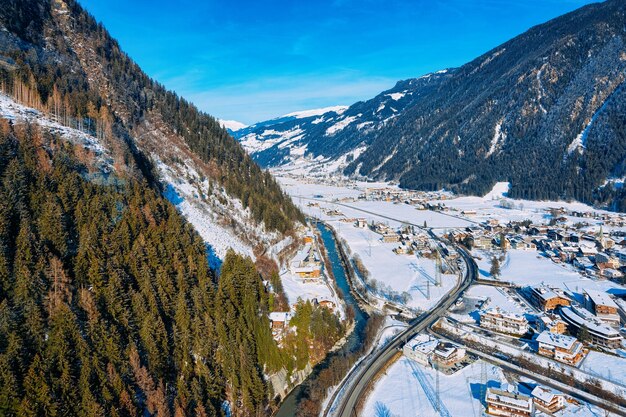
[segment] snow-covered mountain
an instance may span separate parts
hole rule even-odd
[[[451,70],[444,70],[421,77],[398,82],[394,87],[365,102],[359,102],[351,106],[339,106],[295,112],[236,131],[234,135],[257,162],[263,166],[297,170],[302,172],[321,173],[339,172],[364,152],[379,131],[413,105],[428,91],[450,76]]]
[[[247,127],[247,125],[243,123],[233,120],[224,120],[218,119],[218,121],[222,127],[226,128],[228,131],[232,133]]]
[[[319,171],[338,170],[343,175],[397,182],[403,187],[430,190],[443,188],[465,194],[484,195],[498,182],[511,182],[510,196],[516,198],[554,200],[573,199],[626,212],[626,190],[617,179],[626,176],[626,112],[626,11],[623,0],[609,0],[592,4],[533,28],[461,67],[400,82],[393,88],[368,101],[356,103],[341,113],[329,112],[322,115],[295,119],[280,119],[255,125],[237,132],[236,136],[257,161],[264,166],[305,167]]]

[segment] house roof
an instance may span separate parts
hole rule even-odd
[[[290,320],[291,316],[292,315],[288,312],[273,312],[269,314],[269,320],[273,322],[286,322]]]
[[[560,334],[553,333],[548,331],[544,331],[536,338],[537,342],[560,348],[570,350],[573,346],[576,343],[577,339],[573,337]]]
[[[585,289],[584,291],[589,297],[595,305],[608,306],[606,307],[618,308],[617,304],[614,301],[609,295],[608,293],[596,290],[590,289]]]
[[[563,395],[550,389],[546,387],[540,386],[538,385],[532,390],[531,395],[537,398],[545,403],[549,403],[553,401],[556,396]]]

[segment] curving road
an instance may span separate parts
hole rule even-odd
[[[458,252],[466,263],[466,270],[465,275],[449,293],[438,302],[435,306],[412,321],[407,329],[393,338],[383,349],[371,353],[350,372],[335,391],[323,415],[328,416],[337,396],[344,391],[339,404],[332,414],[339,417],[356,417],[356,407],[360,398],[371,381],[384,367],[407,341],[424,330],[445,314],[450,307],[478,276],[478,268],[472,256],[462,247],[456,246]],[[378,217],[411,225],[427,232],[433,239],[441,240],[432,230],[405,220],[401,220],[382,214],[362,209],[346,204],[301,196],[293,196],[304,199],[338,205]]]
[[[415,335],[421,332],[445,314],[447,310],[458,298],[477,276],[478,272],[477,266],[470,255],[463,248],[457,248],[468,266],[464,277],[450,293],[439,301],[432,309],[416,318],[405,331],[397,335],[383,349],[374,352],[356,367],[344,380],[344,384],[337,388],[336,392],[345,391],[333,415],[341,417],[353,417],[357,415],[355,409],[361,396],[371,381],[384,367],[404,344]],[[324,415],[330,414],[328,408]]]

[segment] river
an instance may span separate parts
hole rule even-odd
[[[336,355],[344,355],[359,348],[362,344],[364,340],[366,323],[367,325],[368,315],[361,310],[356,300],[351,293],[347,273],[342,262],[333,233],[325,224],[317,222],[317,227],[319,231],[329,259],[336,282],[337,286],[341,292],[344,300],[348,306],[353,308],[355,324],[354,330],[348,337],[345,344],[338,350],[329,354],[325,359],[314,367],[313,371],[304,382],[292,390],[287,396],[282,403],[275,417],[293,417],[299,400],[307,385],[318,375],[320,371],[326,368],[330,359]]]

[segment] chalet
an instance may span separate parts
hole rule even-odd
[[[534,402],[530,396],[524,395],[510,388],[508,389],[498,389],[488,386],[485,399],[487,406],[487,414],[496,416],[515,417],[529,417],[533,415],[534,411]]]
[[[458,346],[448,342],[439,342],[433,352],[431,358],[431,363],[437,367],[448,367],[453,366],[460,362],[465,358],[466,354],[466,350]]]
[[[480,316],[480,326],[486,329],[502,333],[522,336],[527,333],[529,329],[528,322],[524,316],[512,313],[505,312],[498,308],[484,310]]]
[[[403,245],[393,249],[393,252],[397,254],[398,255],[404,255],[408,253],[409,251],[407,247]]]
[[[400,236],[398,233],[392,232],[386,232],[388,233],[384,233],[382,237],[382,241],[385,243],[396,243],[400,241]]]
[[[625,275],[624,274],[618,270],[608,268],[610,269],[601,269],[600,272],[600,276],[601,276],[608,279],[617,279],[621,278]]]
[[[620,323],[620,317],[618,313],[618,306],[608,293],[590,289],[584,289],[585,303],[585,307],[597,316],[597,318],[610,325],[619,327]]]
[[[331,310],[334,310],[336,306],[334,302],[330,300],[326,299],[323,299],[318,302],[318,306],[327,308]]]
[[[547,331],[557,334],[564,334],[567,329],[567,324],[556,315],[543,314],[543,315],[538,316],[536,321],[537,327],[540,332]]]
[[[582,271],[590,271],[594,269],[595,267],[594,263],[587,257],[578,257],[573,260],[573,264],[574,266]]]
[[[545,413],[552,414],[556,413],[565,407],[565,402],[563,394],[542,386],[537,385],[532,391],[531,394],[536,409]]]
[[[356,220],[356,227],[361,228],[367,228],[368,226],[367,220],[364,218],[360,218]]]
[[[586,353],[584,350],[583,345],[575,337],[552,333],[548,331],[544,331],[537,336],[536,340],[538,344],[538,352],[539,354],[576,367],[584,357]]]
[[[594,256],[598,253],[597,249],[593,246],[582,244],[581,244],[578,249],[579,255],[582,256],[587,257]]]
[[[316,257],[312,244],[306,244],[297,254],[292,260],[290,264],[290,272],[306,282],[315,282],[320,279],[322,264]]]
[[[273,312],[269,314],[270,325],[274,336],[278,335],[286,329],[291,318],[291,314],[288,312]]]
[[[626,264],[626,246],[625,246],[613,251],[614,254],[620,262]]]
[[[562,231],[554,229],[550,229],[549,231],[548,229],[547,237],[550,239],[559,241],[563,241],[564,237],[564,235]]]
[[[557,307],[564,306],[569,306],[571,303],[570,299],[565,296],[564,293],[558,290],[550,288],[546,286],[541,285],[531,287],[530,292],[532,300],[536,306],[540,307],[542,311],[546,312],[555,310]]]
[[[618,258],[610,256],[604,253],[598,253],[595,257],[595,264],[600,270],[605,269],[619,269],[620,265],[620,262]]]
[[[492,246],[492,238],[489,237],[484,235],[480,235],[478,236],[474,236],[473,243],[473,247],[477,249],[490,249]]]
[[[430,358],[439,343],[439,341],[426,334],[419,334],[404,345],[403,350],[404,355],[413,360],[423,365],[428,366],[430,363]]]
[[[529,228],[529,233],[532,235],[543,235],[547,234],[548,231],[548,227],[544,225],[531,225]]]

